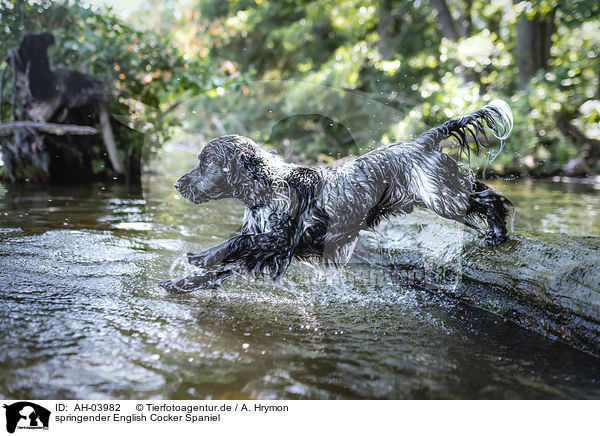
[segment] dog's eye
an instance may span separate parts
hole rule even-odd
[[[212,160],[211,159],[207,159],[206,161],[205,159],[205,165],[207,165],[207,166],[212,164]]]

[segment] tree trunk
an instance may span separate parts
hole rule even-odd
[[[461,37],[466,38],[470,36],[472,31],[472,18],[471,14],[472,4],[472,0],[467,0],[465,6],[465,14],[461,21],[464,21],[464,25],[457,25],[451,14],[446,0],[431,0],[437,12],[438,21],[445,37],[452,40],[456,41]],[[474,70],[462,67],[460,74],[465,81],[472,81],[480,84],[482,92],[485,92],[487,86],[481,82],[481,75]]]
[[[393,52],[391,38],[393,18],[391,14],[391,0],[380,0],[379,8],[378,27],[378,46],[382,59],[391,59]]]
[[[460,31],[461,29],[461,36],[465,37],[469,37],[473,32],[472,13],[473,0],[465,0],[465,13],[464,17],[465,21],[465,26],[461,26]]]
[[[517,38],[516,57],[517,61],[519,82],[521,87],[526,86],[530,78],[541,69],[546,69],[550,58],[551,38],[555,28],[553,20],[554,18],[554,11],[541,18],[537,16],[532,19],[528,19],[523,13],[517,20]]]
[[[522,326],[595,355],[600,354],[600,238],[547,235],[535,237],[514,234],[500,247],[493,249],[485,248],[481,239],[476,237],[472,231],[463,232],[460,225],[423,212],[417,212],[381,225],[381,236],[371,233],[363,235],[355,253],[355,262],[366,258],[375,259],[374,263],[383,267],[381,271],[389,271],[395,283],[416,284],[502,316]]]
[[[579,151],[579,158],[583,159],[591,168],[599,168],[600,152],[600,140],[587,137],[580,129],[573,124],[571,118],[566,114],[562,112],[556,112],[554,116],[556,124],[562,135],[570,141]]]
[[[454,40],[459,40],[459,33],[449,10],[446,0],[432,0],[432,3],[435,8],[437,12],[438,21],[442,29],[443,34],[448,38]]]
[[[596,99],[600,99],[600,62],[597,67],[597,80],[598,82],[596,92],[596,96],[595,94]]]

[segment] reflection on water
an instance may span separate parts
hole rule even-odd
[[[0,187],[0,329],[3,339],[0,349],[0,395],[9,398],[589,398],[600,398],[600,361],[529,332],[494,316],[420,290],[370,283],[360,264],[349,267],[336,279],[322,280],[307,266],[295,265],[280,283],[250,282],[238,277],[220,289],[184,295],[167,295],[154,283],[188,268],[184,254],[218,242],[239,229],[242,211],[234,201],[220,201],[197,207],[177,198],[170,178],[151,178],[146,196],[119,186],[57,187],[17,186],[13,195]],[[588,186],[578,193],[568,186],[549,183],[527,184],[501,182],[494,185],[517,203],[516,230],[531,232],[563,231],[579,235],[599,235],[598,192]]]
[[[549,181],[534,181],[511,182],[496,181],[489,184],[493,187],[502,191],[517,207],[517,216],[515,222],[515,230],[522,233],[563,233],[575,236],[600,236],[600,183],[561,183]]]

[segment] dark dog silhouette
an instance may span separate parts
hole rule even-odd
[[[34,427],[38,427],[39,425],[38,419],[44,428],[48,428],[50,416],[51,412],[43,407],[31,402],[22,401],[9,405],[4,405],[7,423],[6,426],[8,433],[14,433],[20,420],[27,419],[28,423],[23,425]],[[28,413],[30,409],[31,411],[27,416],[20,414],[25,408]]]

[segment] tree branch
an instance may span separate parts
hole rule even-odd
[[[103,136],[103,140],[106,147],[109,158],[112,166],[115,171],[120,174],[124,174],[123,167],[119,159],[109,118],[108,113],[106,108],[103,104],[99,104],[99,118],[102,130]]]
[[[68,124],[62,124],[34,121],[14,121],[0,124],[0,136],[8,136],[17,129],[22,128],[30,128],[48,133],[54,135],[93,135],[98,133],[97,129],[90,126],[84,126]]]

